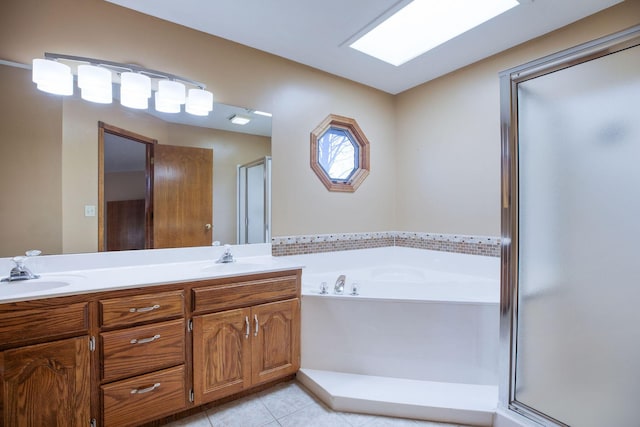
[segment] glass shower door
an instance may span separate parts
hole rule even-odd
[[[511,273],[514,280],[513,343],[510,406],[544,423],[582,427],[623,426],[640,425],[637,403],[640,391],[640,159],[640,45],[517,82],[516,87],[517,141],[514,151],[516,183],[517,207],[512,232],[515,264]]]
[[[238,244],[261,243],[269,243],[271,238],[270,234],[271,198],[270,188],[271,172],[271,157],[266,157],[244,165],[238,166]]]

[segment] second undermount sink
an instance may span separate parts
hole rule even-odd
[[[203,268],[202,271],[209,272],[217,272],[222,273],[226,271],[233,271],[235,272],[245,270],[251,270],[265,267],[265,266],[273,264],[273,260],[269,257],[251,257],[247,258],[236,258],[235,261],[228,263],[213,263]]]

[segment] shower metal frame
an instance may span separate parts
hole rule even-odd
[[[544,75],[640,45],[640,24],[619,32],[504,71],[499,74],[500,82],[501,163],[501,276],[499,369],[500,367],[499,402],[501,407],[521,415],[529,420],[544,426],[567,426],[561,422],[516,400],[515,392],[517,344],[519,241],[518,227],[519,211],[518,130],[518,105],[517,90],[518,84]]]

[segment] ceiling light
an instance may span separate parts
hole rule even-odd
[[[186,103],[185,111],[193,115],[206,116],[213,108],[213,94],[206,90],[204,84],[182,77],[130,64],[123,64],[105,60],[61,54],[45,53],[45,59],[33,59],[33,80],[39,89],[47,92],[62,95],[73,95],[73,75],[69,66],[59,61],[83,62],[77,67],[78,83],[82,98],[89,101],[103,103],[111,103],[113,98],[113,75],[119,75],[120,93],[120,104],[131,108],[148,109],[148,101],[152,94],[152,83],[159,88],[155,93],[155,106],[158,111],[172,113],[181,112],[181,105]],[[186,84],[191,85],[188,98],[185,96]]]
[[[92,65],[80,65],[78,68],[78,86],[81,90],[81,98],[89,101],[99,103],[110,104],[112,101],[112,77],[111,73],[108,69]]]
[[[155,110],[159,112],[170,113],[179,113],[181,110],[181,104],[177,103],[173,103],[169,101],[162,97],[160,92],[155,92]]]
[[[254,114],[263,116],[268,117],[272,117],[272,113],[265,112],[263,111],[256,110],[252,112],[254,113]]]
[[[229,119],[233,124],[240,125],[245,125],[251,121],[251,119],[247,116],[237,114],[232,115]]]
[[[186,100],[185,110],[189,113],[194,115],[205,116],[213,109],[213,95],[211,92],[201,89],[190,89],[188,92],[188,96]]]
[[[131,72],[123,72],[121,76],[120,100],[122,105],[128,107],[136,109],[148,109],[148,100],[151,95],[151,79],[147,76],[139,73]]]
[[[73,95],[73,76],[71,73],[70,67],[59,62],[46,59],[33,59],[33,71],[32,78],[33,82],[37,84],[37,89],[50,93],[60,95]]]
[[[186,99],[185,90],[185,84],[176,81],[166,80],[160,80],[158,83],[158,90],[157,94],[165,101],[172,104],[176,104],[180,105],[185,103]]]
[[[350,45],[350,47],[386,62],[396,66],[401,65],[437,46],[495,17],[519,4],[517,0],[486,0],[482,1],[474,0],[414,0]]]

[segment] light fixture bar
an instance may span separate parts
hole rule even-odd
[[[96,65],[100,65],[122,70],[145,74],[154,78],[165,78],[171,80],[180,81],[200,88],[201,89],[205,89],[206,85],[200,82],[176,75],[146,68],[133,64],[124,64],[100,59],[70,55],[45,52],[44,57],[45,59],[54,60],[66,60],[78,62],[84,62]]]
[[[81,90],[81,97],[87,101],[99,103],[112,103],[113,74],[119,75],[120,93],[120,104],[126,107],[145,110],[149,108],[149,101],[155,90],[155,110],[167,113],[179,113],[184,103],[186,113],[206,117],[213,108],[213,94],[205,89],[206,85],[200,82],[180,76],[146,68],[132,64],[125,64],[101,59],[45,52],[44,59],[33,59],[32,79],[40,90],[54,94],[69,95],[73,94],[73,77],[71,69],[64,61],[70,61],[84,63],[77,66],[78,84]],[[192,86],[186,97],[186,84]],[[157,91],[153,86],[157,80]]]

